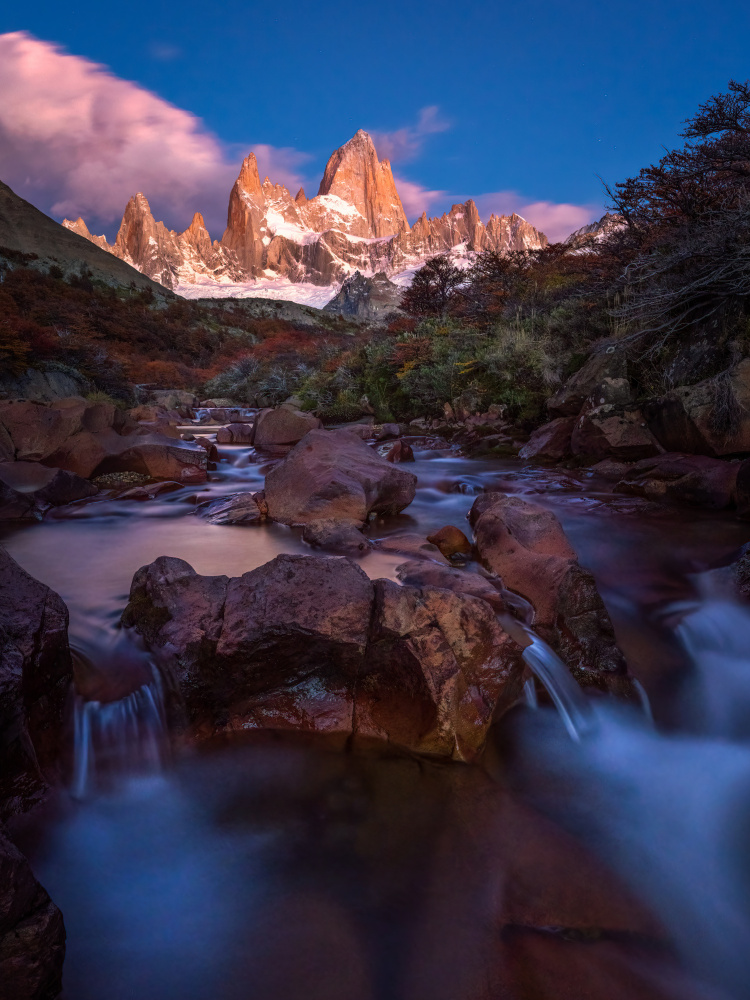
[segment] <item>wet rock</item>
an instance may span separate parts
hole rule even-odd
[[[197,507],[196,513],[209,523],[222,525],[260,523],[265,518],[258,500],[262,500],[262,495],[250,492],[239,492],[218,499],[204,502]]]
[[[27,810],[46,792],[48,779],[54,776],[59,757],[65,704],[72,679],[72,670],[67,631],[68,613],[65,604],[57,594],[25,572],[5,550],[0,547],[0,733],[4,734],[0,748],[0,820]]]
[[[427,537],[428,542],[435,545],[447,560],[457,556],[471,555],[472,549],[471,543],[463,532],[453,525],[447,525]]]
[[[358,734],[379,737],[406,747],[459,760],[473,760],[481,750],[492,718],[511,706],[520,695],[523,673],[519,647],[500,626],[494,612],[484,600],[430,587],[415,588],[380,579],[374,583],[375,603],[371,633],[363,670],[359,675],[355,705],[355,723]]]
[[[547,402],[548,411],[554,416],[575,416],[579,414],[585,402],[591,397],[596,398],[598,388],[604,383],[605,379],[622,379],[627,377],[627,366],[625,353],[622,349],[611,346],[591,356],[579,371],[572,375],[567,381]]]
[[[216,444],[243,444],[252,445],[255,437],[255,424],[249,423],[231,423],[218,429],[216,436]]]
[[[41,520],[49,506],[37,500],[33,494],[19,492],[0,479],[0,520],[31,519]]]
[[[350,559],[283,555],[239,578],[201,577],[184,561],[163,557],[136,572],[123,622],[136,627],[152,645],[172,657],[173,688],[183,703],[192,731],[207,734],[224,729],[290,728],[378,738],[412,749],[457,759],[472,759],[481,749],[493,714],[499,714],[517,698],[523,675],[520,648],[504,632],[487,602],[436,588],[400,587],[388,581],[371,581]]]
[[[397,514],[415,498],[416,476],[389,463],[349,432],[317,429],[309,432],[267,476],[265,490],[271,516],[274,520],[289,524],[304,524],[310,521],[335,518],[365,523],[370,514]]]
[[[477,549],[484,564],[502,579],[504,586],[527,600],[534,609],[533,627],[558,653],[580,683],[617,691],[627,691],[625,661],[616,644],[613,626],[590,572],[582,568],[556,516],[544,508],[523,499],[496,493],[487,493],[477,498],[470,513]]]
[[[297,444],[309,431],[322,427],[321,420],[309,413],[305,413],[287,404],[283,404],[279,408],[262,410],[258,415],[256,423],[255,442],[256,446],[262,449],[269,446],[290,445]]]
[[[740,463],[723,461],[705,456],[669,453],[635,463],[615,487],[616,492],[643,497],[651,501],[679,503],[716,509],[724,509],[734,506],[736,502],[736,487]]]
[[[498,588],[487,578],[476,573],[426,560],[412,560],[397,567],[396,572],[401,582],[414,587],[433,587],[471,596],[485,601],[498,613],[506,612],[508,608]]]
[[[307,523],[304,528],[302,538],[309,544],[326,550],[344,555],[357,556],[363,555],[370,551],[372,545],[359,529],[359,522],[342,520],[324,519]]]
[[[415,460],[413,451],[411,445],[401,439],[393,445],[385,456],[387,461],[393,463],[412,462]]]
[[[219,462],[219,455],[215,444],[204,436],[195,436],[195,443],[206,451],[208,462]]]
[[[534,460],[542,462],[556,462],[565,460],[572,455],[571,446],[571,436],[577,418],[571,417],[559,417],[544,425],[533,432],[528,441],[519,451],[519,457],[525,460]]]
[[[691,386],[682,386],[663,396],[644,404],[644,414],[652,432],[666,451],[705,455],[713,457],[750,452],[750,359],[746,358],[722,375]]]
[[[254,423],[255,419],[254,415],[248,413],[240,407],[217,407],[209,409],[209,417],[211,421],[223,424],[234,423]]]
[[[53,1000],[62,990],[62,971],[65,952],[65,930],[61,913],[35,878],[27,861],[6,836],[0,828],[0,1000]]]
[[[571,450],[574,455],[596,461],[606,458],[616,458],[627,461],[635,461],[657,455],[662,449],[646,425],[639,411],[621,410],[615,406],[604,405],[583,413],[577,420],[572,431]]]
[[[605,459],[591,466],[591,472],[602,478],[612,482],[617,482],[626,476],[633,464],[615,459]]]
[[[86,479],[105,472],[124,471],[142,472],[154,478],[176,479],[186,482],[201,482],[206,477],[206,456],[199,447],[154,433],[133,421],[112,404],[104,403],[91,404],[81,398],[54,401],[48,405],[26,401],[0,402],[0,422],[12,444],[14,458],[18,461],[31,461],[66,470]]]
[[[377,540],[377,546],[380,550],[437,562],[447,565],[448,561],[442,554],[436,545],[428,542],[426,538],[415,532],[405,532]]]
[[[159,496],[173,492],[182,489],[183,484],[170,481],[163,481],[144,485],[135,486],[116,494],[116,500],[133,500],[140,501],[153,500]]]

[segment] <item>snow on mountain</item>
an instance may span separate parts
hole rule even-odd
[[[518,215],[491,217],[485,227],[472,199],[437,218],[422,217],[409,227],[388,160],[379,161],[371,137],[361,129],[329,158],[317,195],[309,200],[301,189],[294,199],[286,187],[260,179],[255,154],[247,155],[229,197],[227,227],[220,241],[212,242],[199,212],[185,232],[177,234],[155,220],[145,195],[138,193],[129,201],[114,245],[90,233],[83,219],[63,221],[63,225],[130,264],[153,279],[187,297],[272,297],[323,305],[336,295],[343,281],[357,272],[366,277],[382,273],[402,286],[409,283],[416,269],[433,255],[450,251],[460,262],[483,248],[504,251],[539,248],[547,244],[546,237]]]

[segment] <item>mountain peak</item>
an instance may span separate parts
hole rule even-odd
[[[334,152],[327,163],[317,196],[333,195],[356,208],[366,221],[375,236],[384,237],[410,230],[388,161],[380,162],[372,139],[366,131],[359,129],[349,141]]]
[[[262,188],[260,180],[256,156],[251,152],[243,161],[235,186],[235,187],[251,196],[255,195],[262,196]]]

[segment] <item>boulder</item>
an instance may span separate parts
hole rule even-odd
[[[446,559],[450,559],[456,556],[470,555],[472,550],[471,543],[463,532],[458,528],[452,525],[447,525],[427,537],[428,542],[435,545]]]
[[[88,481],[66,470],[50,468],[34,462],[20,462],[0,463],[0,482],[9,490],[17,494],[21,494],[24,501],[33,507],[42,508],[46,506],[62,506],[98,494],[98,488]],[[13,516],[8,513],[3,516]]]
[[[662,397],[648,401],[643,408],[645,417],[653,434],[666,451],[706,455],[712,457],[750,452],[750,358],[745,358],[727,372],[694,385],[679,387]]]
[[[43,371],[36,369],[27,369],[23,374],[14,376],[7,372],[0,375],[0,399],[21,399],[42,402],[50,402],[54,400],[78,395],[91,389],[90,383],[79,373],[71,374],[53,370]]]
[[[181,438],[178,426],[182,419],[179,413],[173,410],[168,410],[162,406],[144,404],[127,411],[128,417],[135,422],[143,429],[141,433],[160,433],[172,438]]]
[[[538,505],[520,498],[497,493],[487,493],[477,498],[470,512],[470,520],[475,532],[476,547],[484,564],[502,579],[504,586],[524,598],[534,609],[533,628],[560,656],[580,683],[618,692],[628,690],[625,661],[616,644],[613,626],[590,572],[581,567],[560,523],[553,513]]]
[[[639,496],[655,502],[671,502],[724,510],[735,505],[737,496],[736,489],[740,463],[724,461],[702,455],[692,455],[667,453],[633,464],[615,487],[616,492]]]
[[[209,410],[209,416],[212,421],[224,424],[233,423],[254,423],[255,419],[254,415],[246,412],[242,407],[214,407]]]
[[[544,425],[533,432],[528,441],[519,451],[519,457],[525,460],[535,460],[541,462],[559,462],[571,457],[571,437],[576,421],[576,417],[559,417]]]
[[[258,499],[262,500],[262,493],[240,492],[217,499],[204,502],[196,508],[196,513],[210,523],[222,525],[259,523],[265,519],[265,515],[262,510]]]
[[[251,423],[237,423],[235,422],[219,428],[216,434],[216,444],[243,444],[252,445],[255,437],[255,424]]]
[[[300,441],[309,431],[322,427],[321,420],[309,413],[303,412],[288,404],[284,404],[277,408],[262,410],[258,415],[256,420],[255,441],[255,446],[262,449],[269,446],[292,445]]]
[[[0,479],[0,520],[31,519],[41,520],[49,506],[37,501],[33,493],[22,493],[12,488]]]
[[[5,1000],[51,1000],[59,995],[62,988],[62,971],[65,954],[65,930],[61,913],[35,878],[26,859],[3,833],[0,827],[0,999]]]
[[[615,458],[627,461],[635,461],[659,454],[661,448],[647,426],[640,412],[636,410],[623,410],[611,405],[603,405],[585,412],[579,416],[574,425],[571,438],[571,450],[574,455],[594,461],[599,461],[606,458]]]
[[[348,431],[315,429],[309,432],[278,465],[267,474],[265,490],[271,518],[286,524],[300,524],[323,519],[348,519],[362,524],[373,514],[398,514],[415,498],[417,477],[388,462]]]
[[[141,472],[155,478],[177,479],[184,482],[201,482],[206,479],[206,453],[197,446],[148,431],[110,403],[88,403],[85,399],[74,398],[55,401],[49,405],[26,401],[0,401],[0,423],[10,441],[15,461],[41,462],[48,466],[67,470],[83,478],[114,471]]]
[[[372,582],[352,561],[344,558],[283,555],[239,578],[201,577],[184,561],[163,557],[136,572],[123,621],[143,634],[149,644],[171,658],[172,689],[184,707],[191,731],[208,734],[227,729],[289,728],[387,740],[409,749],[461,760],[473,759],[481,750],[490,722],[518,698],[524,674],[519,647],[503,630],[486,601],[430,587],[401,587],[385,579]]]
[[[584,404],[590,397],[596,399],[598,390],[607,379],[623,379],[627,377],[627,364],[624,349],[611,346],[592,355],[578,372],[574,373],[567,381],[547,402],[548,411],[554,416],[575,416],[579,414]]]
[[[359,522],[333,519],[324,519],[305,523],[302,538],[309,544],[327,551],[350,556],[360,556],[369,552],[372,546],[370,542],[359,529]]]
[[[0,748],[0,820],[27,810],[38,801],[47,789],[47,781],[56,774],[63,731],[64,710],[72,679],[71,660],[67,634],[68,612],[63,600],[49,588],[26,573],[4,549],[0,548],[0,733],[4,734]]]
[[[197,397],[191,392],[184,390],[164,390],[156,389],[148,392],[142,402],[158,405],[168,410],[178,411],[182,416],[191,417],[193,411],[198,404]]]
[[[402,440],[397,440],[385,455],[386,461],[393,463],[412,462],[415,460],[414,453],[410,444]]]

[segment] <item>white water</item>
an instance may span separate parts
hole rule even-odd
[[[162,769],[168,754],[168,738],[161,681],[155,672],[154,679],[120,700],[104,703],[76,696],[74,706],[74,756],[71,794],[80,799],[88,797],[116,778],[155,772]]]

